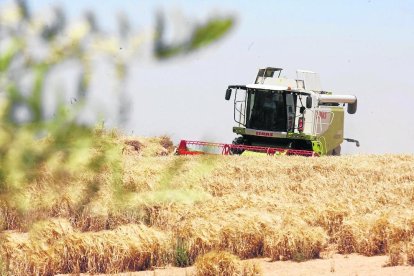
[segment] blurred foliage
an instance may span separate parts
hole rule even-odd
[[[100,127],[92,127],[79,122],[78,114],[87,98],[96,58],[103,57],[113,67],[119,97],[125,97],[124,88],[128,73],[129,63],[135,56],[143,42],[147,39],[146,35],[133,32],[126,16],[118,17],[118,34],[108,34],[103,31],[93,13],[89,11],[81,20],[69,25],[64,11],[58,7],[53,8],[49,14],[34,15],[24,0],[18,0],[0,8],[0,205],[16,210],[23,216],[30,213],[31,203],[27,191],[38,185],[50,185],[46,188],[59,191],[75,174],[91,174],[89,187],[85,192],[82,204],[86,204],[100,188],[103,181],[93,175],[104,173],[108,173],[115,198],[122,197],[122,175],[121,150],[116,142],[117,134]],[[149,38],[154,43],[155,57],[163,59],[180,54],[187,54],[214,42],[228,32],[233,24],[233,18],[212,18],[205,24],[195,26],[187,41],[179,45],[170,45],[163,40],[164,17],[159,14],[154,37]],[[69,108],[64,102],[59,101],[53,117],[46,116],[44,99],[51,95],[45,95],[45,88],[52,72],[66,62],[75,62],[80,72],[79,78],[72,81],[77,82],[76,98],[77,108]],[[124,98],[119,111],[121,117],[126,115],[128,99]],[[40,181],[46,177],[51,181]]]
[[[189,39],[176,43],[169,44],[165,42],[165,17],[160,13],[157,18],[156,30],[155,45],[154,49],[156,57],[163,59],[171,58],[179,54],[187,54],[211,43],[221,38],[226,34],[227,34],[234,24],[234,18],[230,17],[220,18],[221,17],[210,19],[205,24],[196,25],[193,29],[191,35],[187,37]]]

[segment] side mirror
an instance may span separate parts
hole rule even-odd
[[[310,96],[309,95],[306,99],[306,108],[312,108],[312,97]]]
[[[226,89],[225,100],[229,100],[231,96],[232,90],[233,89],[229,88],[227,90]]]

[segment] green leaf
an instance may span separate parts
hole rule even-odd
[[[167,44],[163,41],[164,27],[164,20],[162,16],[159,16],[157,23],[157,35],[154,41],[155,45],[154,49],[155,51],[155,56],[159,59],[166,59],[174,57],[181,54],[188,54],[211,44],[217,41],[230,31],[234,25],[234,17],[220,18],[216,18],[210,19],[207,23],[195,27],[190,38],[186,41],[178,44]]]
[[[2,55],[0,51],[0,73],[2,73],[6,71],[9,67],[13,59],[19,52],[22,49],[23,45],[20,40],[14,39],[11,43],[11,44],[6,51],[5,50],[3,54]]]
[[[216,41],[224,36],[231,28],[234,24],[233,18],[226,18],[224,19],[213,19],[208,22],[204,25],[197,27],[194,32],[190,44],[190,50],[194,50],[210,44]]]
[[[34,70],[35,70],[35,81],[32,93],[29,98],[28,101],[29,106],[31,110],[33,118],[32,118],[34,122],[40,122],[42,118],[42,94],[45,77],[49,67],[44,64],[42,64],[37,66]]]

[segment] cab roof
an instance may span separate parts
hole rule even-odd
[[[280,85],[262,84],[249,84],[245,87],[252,89],[268,90],[279,91],[287,91],[299,93],[304,94],[310,94],[310,93],[301,89],[300,90],[292,88],[290,90],[288,86]]]

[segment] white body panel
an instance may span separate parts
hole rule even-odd
[[[312,135],[319,135],[325,133],[328,129],[333,120],[334,115],[329,107],[321,107],[313,110],[314,115],[313,113],[314,118],[313,123]]]
[[[308,90],[317,91],[322,91],[321,83],[320,81],[319,74],[311,71],[305,70],[298,70],[296,71],[297,75],[297,79],[299,80],[303,80],[304,82],[304,89]]]
[[[287,132],[283,132],[265,131],[253,129],[247,128],[245,130],[245,134],[248,135],[260,136],[264,137],[281,138],[286,138],[287,136]]]
[[[291,87],[291,89],[296,89],[297,87],[297,85],[296,80],[284,78],[264,77],[258,77],[258,79],[256,85],[264,85],[281,86],[285,87],[286,90],[289,87]]]
[[[245,86],[248,88],[254,89],[271,90],[277,90],[282,91],[287,89],[288,88],[287,86],[279,85],[260,84],[259,84],[249,84]]]
[[[305,122],[304,129],[303,133],[311,135],[319,135],[325,132],[329,127],[333,120],[334,115],[331,110],[331,107],[327,106],[320,106],[318,101],[320,94],[310,91],[310,96],[313,100],[313,104],[312,108],[306,109],[304,113]]]

